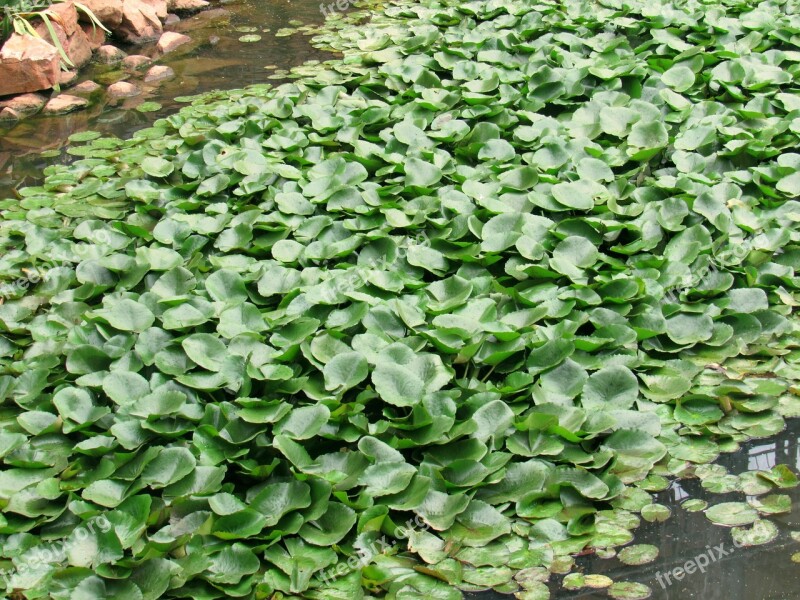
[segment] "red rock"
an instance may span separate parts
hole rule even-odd
[[[120,25],[123,15],[123,0],[83,0],[82,4],[89,8],[98,20],[109,29],[113,29]],[[79,19],[87,24],[91,21],[89,17],[83,13],[79,13]]]
[[[82,29],[79,28],[67,39],[66,52],[75,67],[79,68],[89,62],[92,57],[93,49],[89,39]]]
[[[135,70],[152,63],[152,58],[142,55],[129,55],[122,61],[123,67],[128,69]]]
[[[59,74],[59,86],[66,87],[75,82],[78,76],[77,71],[73,70],[63,71]]]
[[[120,49],[111,45],[104,45],[97,48],[96,56],[98,61],[105,64],[113,64],[121,61],[128,55]]]
[[[205,0],[167,0],[167,6],[170,11],[181,13],[190,13],[202,10],[209,6],[209,2]]]
[[[96,50],[105,43],[106,35],[105,31],[93,24],[81,23],[80,26],[84,33],[87,37],[90,47],[93,51]]]
[[[64,30],[67,36],[72,35],[78,28],[78,16],[77,11],[72,1],[58,2],[52,4],[48,7],[48,11],[58,16],[55,20]]]
[[[25,117],[11,108],[7,107],[0,110],[0,122],[18,121]]]
[[[151,82],[155,82],[171,78],[175,76],[174,70],[169,67],[161,65],[157,65],[150,68],[144,78],[144,82],[150,83]]]
[[[62,94],[51,99],[45,106],[43,110],[43,114],[63,114],[86,107],[88,103],[86,99],[77,97],[72,95]]]
[[[132,43],[139,43],[153,39],[158,38],[163,30],[161,23],[154,9],[140,0],[124,0],[123,5],[123,16],[122,21],[116,33],[126,41]]]
[[[179,16],[173,13],[168,13],[163,23],[165,27],[168,26],[174,25],[177,23],[181,20]]]
[[[167,4],[166,0],[140,0],[152,7],[156,14],[159,19],[163,21],[167,15]]]
[[[124,81],[120,81],[109,86],[107,90],[108,96],[115,99],[131,97],[139,95],[142,92],[134,85]]]
[[[58,81],[59,73],[59,55],[55,48],[42,39],[29,35],[20,36],[15,32],[5,43],[0,51],[0,96],[37,91],[51,88]]]
[[[56,22],[51,22],[52,27],[60,44],[75,67],[79,67],[85,64],[91,59],[92,51],[88,38],[81,28],[77,27],[77,21],[74,28],[70,27],[71,23],[64,21],[68,24],[66,28]],[[33,27],[42,39],[53,45],[52,35],[43,22],[40,21]],[[72,29],[71,33],[68,32]]]
[[[169,31],[162,34],[158,41],[157,46],[158,49],[163,55],[174,50],[178,47],[191,41],[191,38],[185,35],[175,32]]]
[[[95,92],[101,88],[101,86],[95,82],[90,80],[86,80],[72,87],[70,90],[72,94],[84,94],[89,95]]]
[[[9,99],[4,101],[0,101],[0,109],[10,108],[17,113],[26,116],[34,114],[40,111],[47,101],[45,97],[39,94],[27,93]]]

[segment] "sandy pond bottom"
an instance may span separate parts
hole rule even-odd
[[[702,488],[698,479],[685,479],[673,482],[667,490],[656,494],[656,501],[669,507],[673,515],[664,522],[646,523],[634,531],[634,544],[651,544],[659,547],[660,553],[656,562],[641,566],[627,566],[615,558],[603,560],[592,554],[578,558],[576,572],[605,575],[616,581],[634,581],[648,585],[653,591],[652,600],[797,600],[800,596],[800,565],[790,561],[789,557],[800,550],[800,544],[790,538],[789,532],[800,530],[800,487],[775,492],[791,496],[793,512],[768,517],[779,528],[780,534],[773,542],[760,546],[735,548],[729,529],[713,525],[702,512],[689,513],[679,505],[689,498],[706,499],[710,505],[722,502],[742,501],[746,498],[743,493],[713,494]],[[796,472],[800,471],[800,419],[789,419],[786,430],[773,438],[750,441],[734,454],[723,454],[716,463],[725,466],[732,475],[754,470],[767,470],[778,464],[788,465]],[[605,590],[568,591],[561,588],[561,575],[551,582],[551,598],[555,600],[583,600],[609,598]],[[703,573],[685,574],[679,582],[671,575],[668,582],[664,575],[679,567],[684,567],[688,561],[705,562],[700,556],[710,552],[713,557]],[[513,597],[492,592],[466,594],[470,600],[504,600]],[[722,557],[716,560],[721,546]]]

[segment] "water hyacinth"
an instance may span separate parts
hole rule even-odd
[[[366,598],[461,598],[461,590],[491,589],[545,599],[549,573],[570,571],[575,553],[629,544],[641,519],[662,520],[670,515],[637,481],[683,472],[752,437],[772,436],[800,411],[796,393],[800,167],[797,84],[799,54],[790,42],[800,29],[797,1],[732,2],[443,1],[389,3],[333,20],[316,43],[343,52],[343,59],[295,69],[293,82],[206,95],[130,139],[96,138],[70,148],[75,163],[48,168],[44,183],[0,204],[0,276],[10,281],[43,262],[59,262],[46,281],[26,287],[0,305],[0,461],[0,551],[5,589],[58,598]],[[708,508],[706,515],[752,545],[773,535],[758,514],[783,510],[778,500]],[[612,598],[646,598],[648,586],[587,576],[570,585],[608,588]],[[747,482],[771,490],[797,485],[794,473],[778,467]],[[65,561],[31,563],[44,540],[71,539]],[[105,532],[80,527],[100,515],[113,525]],[[723,473],[709,473],[712,488],[729,489]]]

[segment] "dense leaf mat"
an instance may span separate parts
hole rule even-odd
[[[275,593],[315,598],[459,598],[461,589],[495,588],[529,598],[546,597],[547,570],[568,571],[573,552],[627,544],[656,487],[750,438],[774,435],[797,413],[799,240],[800,142],[800,2],[504,1],[382,5],[368,23],[352,15],[330,25],[316,43],[344,51],[343,59],[295,69],[295,83],[208,95],[129,140],[98,138],[70,149],[79,161],[48,169],[46,182],[2,203],[0,272],[7,282],[0,311],[0,508],[5,587],[60,599],[267,598]],[[737,505],[718,508],[710,518],[729,525],[755,522],[757,509]],[[767,491],[794,477],[780,469],[748,482]],[[665,518],[657,505],[645,517]]]

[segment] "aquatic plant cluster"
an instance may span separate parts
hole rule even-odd
[[[668,517],[647,491],[667,485],[669,477],[698,472],[712,483],[762,494],[798,483],[783,467],[732,482],[706,464],[750,438],[771,436],[800,411],[797,395],[800,175],[799,51],[800,1],[698,2],[503,0],[382,3],[367,22],[352,13],[333,22],[317,43],[343,51],[343,59],[294,70],[295,82],[208,95],[127,140],[81,135],[74,164],[50,167],[44,183],[0,204],[0,274],[8,280],[55,261],[47,279],[0,304],[0,552],[11,574],[0,583],[31,598],[366,598],[460,598],[462,590],[493,588],[527,599],[546,598],[549,572],[568,572],[574,553],[627,545],[639,520]],[[755,540],[770,528],[761,516],[787,510],[785,495],[750,504],[732,502],[709,509],[709,518]],[[66,559],[29,565],[38,547],[65,539]],[[616,582],[614,597],[646,598],[646,585]],[[607,577],[572,574],[568,585],[608,587]],[[653,558],[653,546],[624,552],[633,565]],[[88,533],[82,524],[102,517],[112,526]],[[706,276],[688,289],[682,284],[700,271]]]

